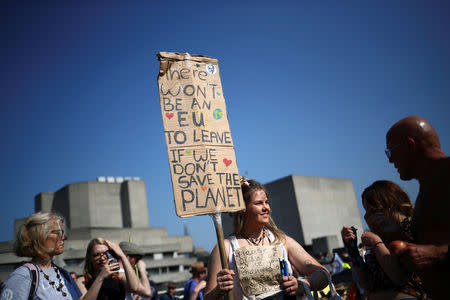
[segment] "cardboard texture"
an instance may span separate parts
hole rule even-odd
[[[235,258],[240,284],[244,294],[247,296],[257,295],[269,292],[281,290],[277,279],[281,277],[280,272],[279,258],[282,258],[282,248],[278,245],[271,245],[269,246],[247,246],[234,250]]]
[[[232,212],[245,209],[239,179],[238,168],[236,162],[233,141],[231,135],[219,72],[217,59],[199,55],[160,52],[157,56],[160,61],[160,72],[158,78],[158,84],[161,109],[170,167],[176,212],[179,217],[183,217],[216,213],[221,212]]]

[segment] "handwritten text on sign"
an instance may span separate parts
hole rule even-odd
[[[189,216],[220,212],[238,211],[244,209],[233,143],[227,117],[225,102],[221,86],[219,73],[216,59],[200,56],[191,56],[187,54],[178,54],[161,52],[158,56],[161,62],[160,73],[158,80],[161,108],[164,126],[164,133],[168,151],[176,209],[178,216]]]
[[[280,277],[280,268],[278,259],[282,257],[282,251],[279,245],[272,245],[270,246],[247,246],[237,249],[234,253],[241,287],[245,295],[249,296],[262,294],[267,292],[280,290],[278,280]]]

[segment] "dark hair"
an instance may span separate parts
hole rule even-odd
[[[245,177],[241,177],[240,182],[243,196],[245,204],[247,205],[251,199],[254,192],[258,190],[263,190],[269,200],[269,196],[263,185],[255,180],[247,179]],[[233,227],[235,235],[242,235],[245,224],[244,216],[244,212],[233,213]],[[273,220],[271,216],[269,216],[269,222],[265,227],[270,230],[273,234],[275,238],[274,243],[278,243],[281,241],[285,241],[285,235],[276,225]]]
[[[366,201],[369,205],[377,208],[381,210],[385,216],[392,218],[397,214],[401,214],[407,217],[412,216],[414,209],[406,192],[399,186],[393,182],[385,180],[381,180],[373,182],[373,184],[366,188],[362,194],[362,202]]]

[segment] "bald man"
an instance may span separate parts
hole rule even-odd
[[[400,253],[400,260],[410,270],[418,273],[424,282],[425,287],[433,299],[448,299],[448,285],[450,281],[450,268],[448,246],[450,242],[450,158],[445,156],[441,148],[438,135],[429,122],[419,116],[411,116],[403,119],[394,124],[386,134],[386,154],[390,163],[394,164],[402,180],[418,179],[420,188],[415,204],[415,210],[412,222],[412,229],[414,244],[410,243],[406,249]]]

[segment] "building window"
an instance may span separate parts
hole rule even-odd
[[[164,258],[173,258],[174,257],[173,252],[164,252],[163,255]]]
[[[149,274],[152,275],[159,275],[160,273],[160,269],[158,268],[151,268],[147,269]]]
[[[161,253],[154,253],[154,260],[159,260],[163,259],[163,254]]]
[[[170,266],[169,268],[169,272],[179,272],[179,266]]]

